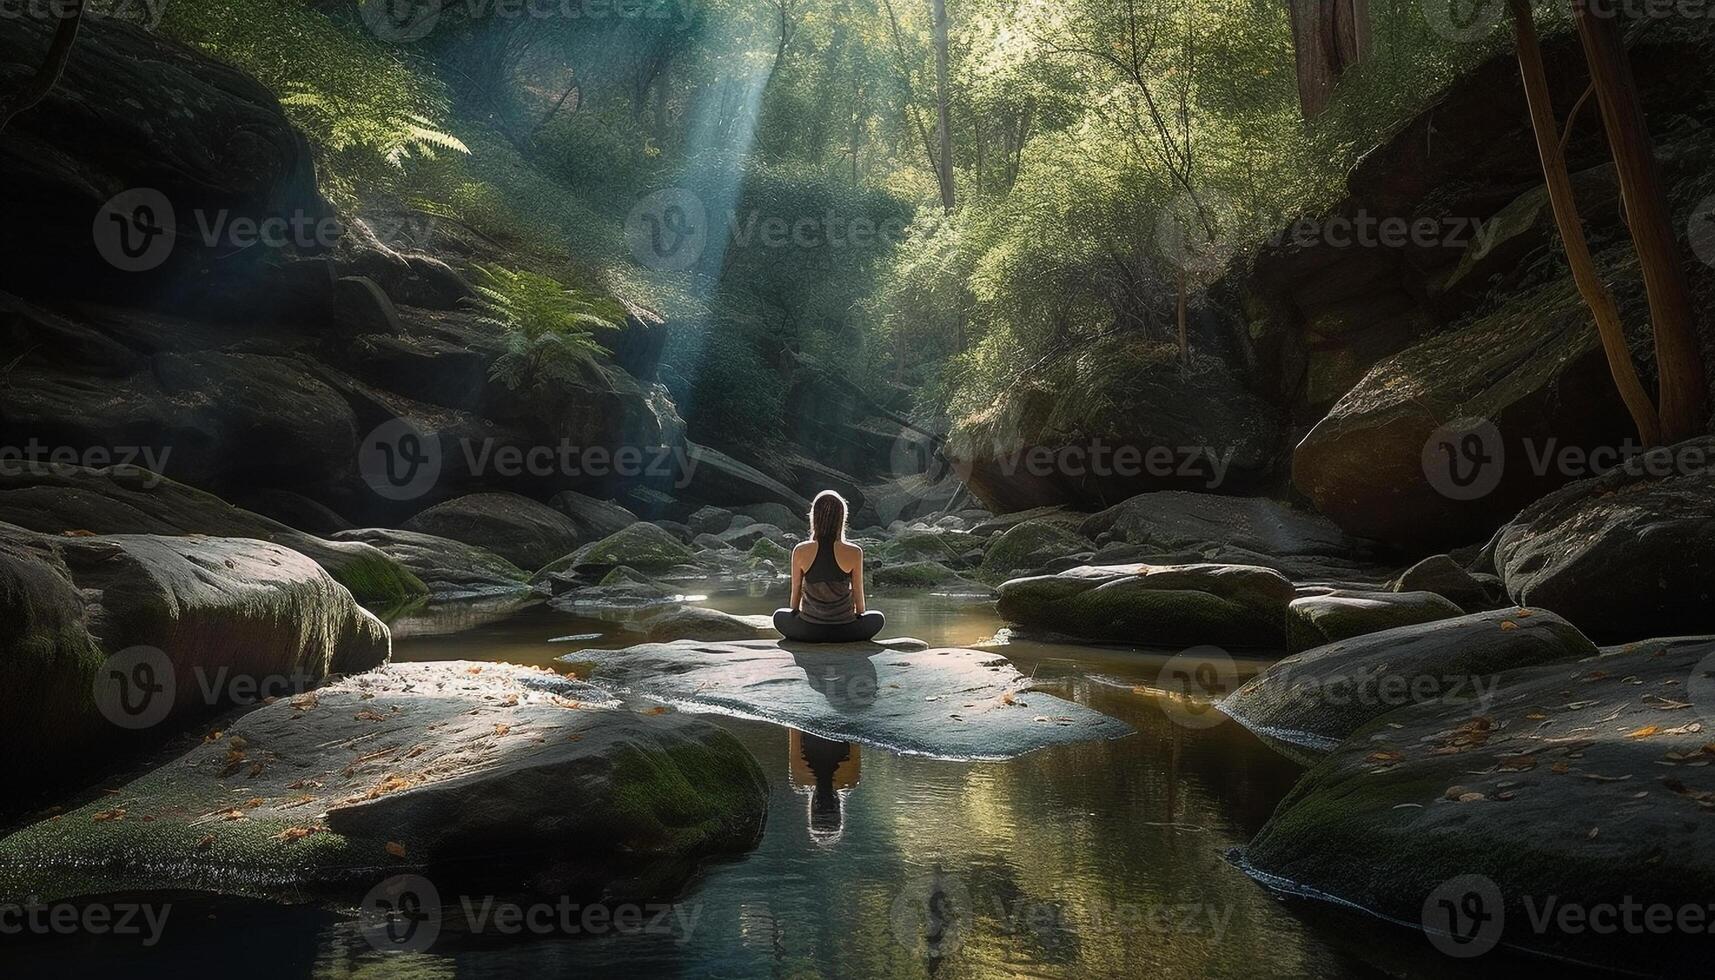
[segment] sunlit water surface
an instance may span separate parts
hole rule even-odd
[[[1137,734],[1113,741],[1052,748],[1006,762],[960,762],[901,756],[857,745],[826,742],[767,723],[712,716],[752,752],[771,782],[766,830],[754,851],[707,866],[679,898],[669,919],[627,934],[444,938],[423,954],[379,953],[344,910],[176,896],[174,926],[153,950],[92,945],[29,950],[24,966],[89,969],[111,966],[156,976],[217,969],[237,975],[464,977],[578,976],[759,977],[1200,977],[1452,975],[1417,936],[1355,915],[1281,902],[1238,871],[1225,856],[1253,836],[1300,771],[1234,724],[1159,697],[1151,686],[1171,652],[1108,649],[1001,638],[991,603],[966,597],[883,595],[873,602],[891,617],[885,636],[916,636],[935,645],[985,645],[1054,692],[1131,723]],[[618,648],[636,641],[609,614],[490,603],[395,622],[396,660],[471,659],[545,665],[582,648]],[[698,600],[734,613],[767,613],[781,601],[774,591],[754,586],[720,591]],[[1267,660],[1240,662],[1245,675]]]

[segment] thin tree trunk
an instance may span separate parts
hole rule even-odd
[[[1651,313],[1656,350],[1661,437],[1671,444],[1703,432],[1706,421],[1706,376],[1694,333],[1690,292],[1682,269],[1671,215],[1661,183],[1654,151],[1618,23],[1610,16],[1593,16],[1581,3],[1574,3],[1574,20],[1585,51],[1596,96],[1612,150],[1630,231],[1640,262]]]
[[[1180,357],[1182,362],[1189,363],[1190,357],[1188,341],[1187,308],[1187,279],[1185,270],[1180,268],[1178,278],[1177,303],[1177,335]]]
[[[76,39],[84,12],[83,0],[74,0],[68,16],[62,17],[58,24],[43,62],[31,77],[15,80],[0,90],[0,132],[4,131],[16,116],[40,103],[52,90],[62,76]]]
[[[938,124],[938,174],[943,208],[950,214],[955,208],[955,188],[954,184],[949,103],[949,54],[948,25],[945,0],[932,0],[937,83]]]
[[[1312,119],[1324,110],[1340,77],[1346,70],[1368,57],[1371,35],[1368,0],[1289,0],[1289,19],[1293,37],[1296,74],[1303,118]]]
[[[1558,137],[1546,75],[1529,0],[1510,0],[1514,21],[1518,61],[1553,212],[1577,288],[1592,312],[1613,378],[1645,445],[1655,445],[1661,438],[1657,413],[1635,370],[1615,302],[1601,278],[1588,247],[1575,202],[1572,184]]]

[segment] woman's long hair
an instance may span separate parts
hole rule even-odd
[[[836,542],[844,539],[847,515],[847,502],[838,492],[826,490],[818,494],[813,502],[809,517],[812,536],[818,542]]]

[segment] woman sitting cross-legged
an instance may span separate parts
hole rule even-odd
[[[863,584],[863,550],[845,539],[847,504],[837,492],[824,491],[815,498],[810,515],[811,539],[796,546],[792,554],[790,606],[776,611],[773,618],[775,627],[789,640],[820,643],[858,642],[873,639],[886,623],[881,612],[866,611]]]

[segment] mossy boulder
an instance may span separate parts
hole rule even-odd
[[[25,828],[0,841],[0,898],[6,901],[132,890],[191,890],[300,899],[305,893],[354,897],[399,872],[494,876],[597,890],[619,879],[685,879],[700,856],[748,848],[760,832],[767,799],[767,781],[746,749],[725,730],[685,715],[628,711],[594,689],[546,671],[509,665],[444,662],[394,665],[257,709],[186,755],[81,808]]]
[[[752,567],[758,567],[765,563],[772,564],[777,570],[784,571],[788,569],[792,554],[791,550],[767,538],[758,538],[749,548],[745,556],[745,563]]]
[[[1715,889],[1715,785],[1707,726],[1715,716],[1709,665],[1715,640],[1652,640],[1559,663],[1504,671],[1486,701],[1446,697],[1388,711],[1350,733],[1346,741],[1306,774],[1244,851],[1244,865],[1278,888],[1368,910],[1382,917],[1432,930],[1469,956],[1497,944],[1620,970],[1689,976],[1707,972],[1708,945],[1704,912]],[[1558,912],[1565,906],[1580,911],[1696,907],[1696,929],[1641,928],[1642,912],[1633,912],[1634,927],[1610,929],[1562,928]],[[1444,903],[1488,917],[1462,919],[1466,943],[1455,943]]]
[[[1291,582],[1278,573],[1261,567],[1206,564],[1159,566],[1136,564],[1112,566],[1083,566],[1052,575],[1014,579],[1000,586],[997,610],[1008,623],[1083,640],[1157,647],[1182,647],[1205,644],[1252,648],[1278,648],[1285,643],[1285,613],[1296,592]]]
[[[883,541],[876,556],[883,561],[902,563],[931,560],[955,567],[966,567],[979,558],[984,544],[983,539],[964,531],[916,526],[901,528],[891,539]]]
[[[179,535],[249,538],[274,543],[304,554],[322,566],[362,604],[394,607],[429,595],[426,585],[401,564],[375,547],[358,541],[327,541],[231,505],[214,496],[132,465],[96,469],[72,466],[50,465],[7,468],[0,472],[0,521],[51,534],[68,533]]]
[[[482,547],[529,571],[533,571],[569,553],[586,540],[579,525],[562,512],[532,499],[514,493],[476,493],[439,503],[420,512],[405,523],[406,529]]]
[[[1715,631],[1715,437],[1706,436],[1646,452],[1599,476],[1574,483],[1530,505],[1496,535],[1492,544],[1495,565],[1512,600],[1551,608],[1598,638],[1620,641],[1655,635],[1703,634]]]
[[[529,574],[503,557],[480,547],[451,539],[406,530],[372,528],[339,532],[334,535],[334,540],[361,542],[375,547],[402,565],[427,586],[434,601],[446,601],[520,593],[528,590]]]
[[[1287,614],[1288,651],[1298,652],[1353,637],[1400,627],[1462,616],[1465,612],[1450,600],[1431,592],[1381,592],[1334,590],[1321,595],[1303,596],[1291,602]]]
[[[1502,603],[1503,597],[1500,580],[1495,576],[1471,572],[1450,556],[1443,554],[1428,557],[1407,569],[1388,585],[1395,592],[1427,591],[1443,596],[1470,613],[1494,608]]]
[[[1371,720],[1403,706],[1446,697],[1484,698],[1498,673],[1511,668],[1575,660],[1596,654],[1596,648],[1576,627],[1547,610],[1520,608],[1472,614],[1365,634],[1298,653],[1267,668],[1221,703],[1223,712],[1293,754],[1327,752]]]
[[[1619,401],[1595,329],[1569,276],[1536,288],[1513,291],[1502,305],[1460,328],[1433,334],[1373,366],[1300,442],[1293,453],[1293,483],[1320,511],[1349,532],[1404,548],[1425,550],[1480,541],[1520,509],[1568,479],[1554,467],[1540,473],[1527,463],[1542,446],[1620,446],[1631,426]],[[1463,441],[1468,434],[1490,444],[1467,460],[1469,473],[1453,474],[1453,460],[1433,444],[1445,425],[1464,422],[1446,441]],[[1604,272],[1615,279],[1636,276],[1635,260]]]
[[[1145,492],[1172,489],[1241,493],[1268,481],[1287,449],[1281,411],[1258,396],[1218,356],[1194,355],[1188,364],[1176,346],[1117,332],[1089,347],[1046,360],[1000,393],[986,409],[956,420],[945,448],[955,472],[984,505],[998,514],[1056,504],[1092,509]],[[1221,458],[1217,464],[1202,448],[1213,446]]]
[[[865,570],[866,584],[877,588],[928,589],[954,587],[982,592],[988,591],[986,586],[970,581],[955,570],[939,562],[931,561],[921,561],[895,565],[883,565]]]
[[[10,735],[7,769],[25,777],[64,774],[87,766],[95,750],[138,740],[139,732],[163,733],[225,705],[244,691],[312,686],[331,674],[369,669],[387,660],[390,650],[389,631],[311,559],[283,547],[250,539],[137,535],[47,536],[0,524],[0,616],[8,625],[0,645],[8,676],[1,699]]]
[[[541,568],[532,579],[537,582],[570,573],[607,572],[615,566],[626,566],[647,573],[663,573],[677,566],[693,563],[695,554],[674,535],[648,522],[638,522],[596,542],[587,545]]]
[[[978,571],[982,579],[999,580],[1018,573],[1040,570],[1049,562],[1092,550],[1092,543],[1060,520],[1036,519],[1018,523],[990,540]]]
[[[668,642],[680,640],[714,641],[747,640],[776,636],[769,615],[741,616],[702,606],[676,605],[625,624],[628,630],[641,634],[648,642]]]

